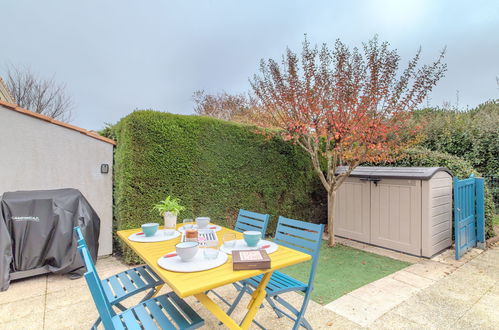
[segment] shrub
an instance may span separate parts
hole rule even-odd
[[[392,166],[439,167],[445,167],[452,171],[453,175],[461,179],[466,178],[473,174],[479,177],[480,175],[469,162],[456,156],[436,151],[432,151],[422,147],[417,147],[406,150],[401,159],[392,163],[375,164],[375,165],[386,166]],[[493,228],[494,206],[492,196],[486,186],[485,189],[485,212],[486,236],[490,237],[494,236]]]
[[[436,109],[427,109],[416,112],[416,120],[420,122],[423,126],[423,140],[420,145],[431,150],[440,151],[461,157],[467,160],[477,170],[484,175],[499,175],[499,101],[491,101],[483,104],[472,110],[466,111],[456,111]]]
[[[107,134],[111,134],[118,140],[115,152],[114,209],[116,230],[135,228],[146,222],[163,222],[152,206],[168,195],[179,198],[186,210],[180,213],[179,219],[200,216],[209,216],[215,223],[232,226],[239,208],[273,215],[267,232],[274,232],[277,214],[303,220],[312,220],[316,217],[325,217],[322,204],[313,200],[322,188],[311,168],[309,157],[297,146],[275,139],[268,139],[259,134],[255,134],[252,127],[205,117],[176,115],[151,111],[137,111],[124,118],[113,127],[107,129]],[[124,248],[123,253],[126,262],[139,261],[130,250]],[[117,244],[118,252],[124,246]]]

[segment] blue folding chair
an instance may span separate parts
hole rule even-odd
[[[84,275],[101,319],[105,329],[195,329],[204,325],[204,320],[183,300],[172,292],[141,302],[132,308],[126,309],[119,314],[116,314],[112,307],[113,305],[108,298],[103,282],[99,277],[88,249],[83,239],[78,239],[78,244],[77,248],[86,267],[87,271]],[[80,236],[81,232],[79,227],[75,227],[75,232]]]
[[[270,216],[269,214],[262,214],[245,210],[240,208],[237,220],[235,225],[234,230],[239,232],[250,231],[260,231],[262,235],[262,238],[264,238],[266,234],[266,230],[269,222]]]
[[[262,239],[265,237],[267,227],[269,222],[270,216],[269,214],[262,214],[245,210],[240,208],[234,229],[234,230],[239,232],[250,231],[257,231],[261,232]],[[226,300],[226,299],[221,296],[214,290],[210,290],[206,292],[206,294],[211,291],[216,296],[223,302],[229,306],[233,305]],[[233,283],[234,286],[238,291],[242,289],[241,285],[237,283]]]
[[[312,264],[308,284],[299,281],[290,276],[278,271],[274,271],[266,287],[266,300],[274,310],[278,317],[286,316],[295,322],[293,330],[298,329],[301,325],[307,329],[312,329],[309,323],[304,317],[305,312],[309,302],[313,286],[323,233],[323,224],[314,224],[286,218],[279,216],[274,242],[280,245],[288,247],[308,254],[312,256]],[[226,314],[230,315],[238,304],[243,296],[246,292],[250,294],[256,289],[264,275],[259,275],[246,280],[241,281],[243,287]],[[298,310],[278,295],[291,291],[300,291],[304,293],[304,299],[300,310]],[[294,316],[277,306],[275,302],[278,303],[294,315]],[[263,328],[261,325],[254,321],[259,326]]]
[[[115,306],[124,312],[127,309],[120,303],[124,300],[138,293],[148,290],[150,291],[148,292],[141,301],[147,300],[154,296],[164,284],[164,283],[154,271],[149,266],[145,265],[130,269],[107,278],[101,281],[107,298],[111,305]],[[81,227],[75,227],[75,232],[78,239],[80,241],[88,248],[81,231]],[[99,317],[94,324],[93,328],[97,327],[101,320]]]

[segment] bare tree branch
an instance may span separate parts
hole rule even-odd
[[[70,122],[72,118],[73,103],[72,98],[66,93],[66,84],[57,83],[53,78],[49,79],[43,79],[34,74],[29,67],[17,67],[13,65],[9,65],[7,69],[7,85],[11,92],[17,105],[28,110],[45,115],[64,122]]]

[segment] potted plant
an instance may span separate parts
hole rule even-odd
[[[164,228],[175,228],[176,223],[179,212],[186,210],[184,206],[180,205],[180,200],[176,198],[171,198],[171,196],[166,196],[165,200],[161,201],[153,206],[153,209],[158,211],[160,215],[164,217]]]

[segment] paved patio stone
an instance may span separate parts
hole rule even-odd
[[[469,261],[475,258],[475,257],[483,252],[483,250],[475,248],[473,248],[462,256],[460,260],[455,260],[455,250],[449,249],[430,259],[436,261],[442,263],[448,264],[456,268],[460,267]]]
[[[395,329],[414,330],[419,330],[424,329],[424,326],[420,324],[403,317],[403,316],[393,313],[388,313],[383,315],[368,327],[370,329],[391,330]]]
[[[411,286],[388,277],[384,278],[353,291],[349,294],[362,300],[367,303],[375,305],[378,308],[387,311],[406,299],[414,293],[417,289]]]
[[[42,309],[41,311],[33,312],[26,315],[20,318],[12,319],[4,323],[0,321],[0,329],[11,330],[20,330],[37,329],[35,330],[43,329],[44,319],[44,314]]]
[[[45,304],[45,295],[41,295],[33,297],[15,301],[10,303],[5,303],[0,305],[0,329],[4,328],[4,324],[12,322],[18,320],[25,320],[26,324],[29,325],[30,321],[39,319],[43,321],[43,317]]]
[[[12,302],[42,295],[46,294],[47,284],[47,276],[37,276],[39,277],[28,278],[15,281],[11,282],[11,284],[8,290],[0,293],[0,305],[5,303]]]
[[[419,289],[423,289],[428,287],[436,282],[436,281],[415,274],[404,270],[400,270],[389,276],[396,280],[407,284],[417,288]]]
[[[498,310],[499,302],[499,295],[489,293],[485,295],[474,305],[458,320],[453,324],[454,328],[459,329],[469,329],[473,328],[488,329],[497,329],[497,325],[499,324],[499,314]]]
[[[404,269],[406,271],[435,281],[439,280],[448,275],[456,269],[455,267],[445,264],[430,260],[423,260],[418,263],[410,266]]]
[[[391,313],[395,313],[416,323],[421,324],[424,328],[428,327],[433,328],[442,328],[458,319],[471,305],[458,300],[444,299],[440,296],[433,295],[431,296],[419,297],[413,298],[396,307]]]
[[[342,316],[359,325],[364,327],[370,324],[386,312],[384,308],[379,307],[375,304],[368,303],[350,294],[343,296],[332,302],[326,305],[325,304],[325,308],[330,310]]]

